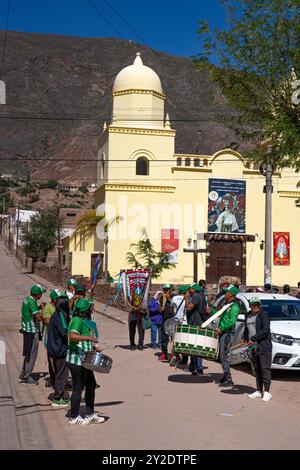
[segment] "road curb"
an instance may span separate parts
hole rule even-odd
[[[8,370],[7,364],[0,363],[0,385],[1,395],[0,418],[0,450],[20,450],[21,448],[17,425],[16,411],[15,406]],[[0,341],[5,341],[1,336]]]

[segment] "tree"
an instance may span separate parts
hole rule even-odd
[[[169,262],[169,254],[156,251],[153,246],[146,232],[145,232],[137,243],[132,243],[129,247],[136,252],[129,251],[126,256],[126,260],[131,267],[138,269],[151,269],[152,273],[152,279],[157,279],[161,274],[164,270],[167,270],[175,267],[175,265]]]
[[[3,189],[0,185],[0,205],[1,203],[0,209],[0,213],[4,214],[3,213],[3,208],[5,213],[6,214],[9,208],[13,205],[13,201],[9,192],[5,192],[1,190]]]
[[[34,266],[37,261],[46,261],[49,250],[50,252],[55,247],[57,239],[57,214],[52,211],[44,211],[32,216],[30,222],[29,227],[22,227],[20,237],[23,246],[22,247],[27,257],[32,258],[32,272],[34,272]]]
[[[252,149],[245,155],[258,162],[272,162],[275,167],[293,167],[300,170],[300,106],[292,103],[293,85],[296,75],[300,76],[300,36],[299,32],[300,16],[300,0],[220,0],[225,6],[229,27],[223,30],[216,28],[211,30],[207,21],[201,21],[198,33],[203,40],[204,50],[195,61],[196,67],[208,70],[234,113],[232,124],[241,138],[252,143]]]
[[[59,182],[58,181],[54,179],[50,179],[43,182],[43,181],[38,183],[39,190],[40,189],[51,189],[55,190],[59,186]]]

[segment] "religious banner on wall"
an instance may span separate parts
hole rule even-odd
[[[273,243],[274,261],[274,265],[290,265],[290,236],[289,232],[274,232],[273,235]]]
[[[246,197],[246,182],[242,180],[216,179],[211,178],[209,180],[208,207],[208,232],[231,233],[245,233],[246,231],[245,215]]]
[[[169,260],[170,262],[175,264],[179,262],[179,230],[175,229],[162,229],[161,236],[161,252],[164,253],[168,253],[169,255]]]

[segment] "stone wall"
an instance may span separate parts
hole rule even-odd
[[[59,270],[57,264],[53,265],[51,262],[45,263],[37,262],[35,266],[35,273],[36,275],[48,280],[56,286],[61,286],[62,289],[66,289],[67,283],[71,277],[75,279],[79,282],[86,286],[89,284],[89,280],[81,276],[71,276],[71,269],[72,261],[70,260],[68,268],[62,270],[60,276]],[[95,300],[105,304],[109,303],[109,305],[120,309],[125,311],[126,310],[124,302],[120,295],[118,295],[117,301],[111,302],[116,293],[117,286],[114,284],[109,284],[103,281],[104,280],[99,280],[96,286],[94,296]]]

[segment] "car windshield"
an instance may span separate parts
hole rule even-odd
[[[300,301],[290,300],[277,300],[261,299],[261,305],[263,310],[266,311],[271,321],[279,321],[287,320],[300,321]]]

